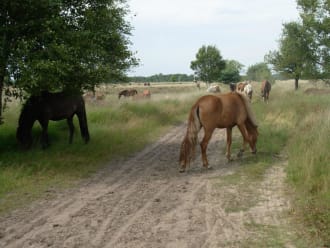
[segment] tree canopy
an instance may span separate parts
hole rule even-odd
[[[265,57],[266,62],[273,65],[275,71],[292,76],[295,80],[295,88],[298,89],[298,82],[300,78],[312,78],[329,80],[330,74],[330,41],[329,37],[330,33],[330,2],[327,0],[297,0],[298,9],[300,12],[300,20],[283,24],[281,39],[279,41],[279,49],[276,51],[270,51]]]
[[[314,73],[318,78],[325,79],[330,79],[330,4],[329,0],[297,0],[298,7],[300,11],[300,15],[305,31],[312,39],[309,47],[314,56],[312,62],[316,64],[314,68]]]
[[[196,60],[192,61],[190,66],[191,68],[199,79],[209,84],[214,81],[219,79],[221,76],[221,72],[225,67],[225,62],[222,57],[219,50],[214,46],[208,45],[210,46],[208,46],[203,45],[198,51],[196,55]]]
[[[271,72],[266,63],[260,62],[262,63],[259,63],[249,66],[247,70],[246,77],[247,80],[258,81],[268,80],[271,81],[272,77]]]
[[[265,56],[265,60],[269,63],[273,65],[274,70],[284,74],[291,75],[295,80],[295,88],[298,89],[298,83],[299,79],[303,76],[308,77],[308,75],[311,75],[314,67],[313,59],[313,55],[310,49],[310,45],[313,39],[313,38],[306,33],[303,26],[297,22],[291,22],[283,25],[282,36],[279,42],[279,51],[271,51]]]
[[[99,83],[126,79],[127,70],[138,63],[134,55],[129,49],[130,42],[129,38],[132,28],[125,18],[130,13],[125,0],[89,0],[79,1],[65,0],[49,1],[37,0],[33,1],[27,0],[2,0],[0,6],[0,97],[4,88],[7,94],[19,95],[23,91],[29,94],[39,94],[42,90],[57,91],[80,91],[84,89],[92,89]],[[0,111],[2,111],[3,98],[0,98]]]
[[[219,81],[220,81],[227,84],[230,83],[235,83],[239,82],[241,78],[240,76],[240,72],[243,68],[244,66],[240,63],[238,61],[232,60],[226,60],[225,63],[225,68],[222,72]]]

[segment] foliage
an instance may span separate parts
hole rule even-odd
[[[203,45],[198,51],[196,55],[196,60],[192,61],[190,66],[193,71],[195,71],[196,76],[201,80],[207,83],[208,84],[214,81],[219,79],[221,76],[221,72],[225,67],[225,61],[223,60],[219,50],[214,46],[208,45],[210,46],[208,46]]]
[[[306,29],[306,33],[313,38],[310,42],[310,49],[315,57],[315,62],[317,66],[314,67],[314,75],[317,75],[318,78],[325,79],[330,79],[330,41],[329,37],[330,31],[330,2],[327,0],[298,0],[297,4],[300,11],[300,16],[302,20],[303,25]]]
[[[124,17],[129,14],[126,0],[102,0],[70,1],[63,0],[53,1],[3,0],[0,7],[0,94],[5,85],[9,94],[18,93],[23,90],[29,94],[38,94],[43,90],[57,91],[61,90],[68,91],[80,91],[84,89],[92,89],[99,83],[125,79],[126,71],[137,62],[129,48],[130,42],[128,38],[131,34],[131,27]]]
[[[301,77],[311,75],[314,67],[312,61],[314,60],[313,55],[310,51],[309,47],[312,41],[312,37],[308,35],[305,31],[304,27],[299,23],[295,22],[291,22],[283,25],[282,36],[279,42],[279,51],[271,51],[265,56],[265,60],[272,65],[274,70],[281,73],[292,76],[295,80],[295,88],[298,89],[298,82]]]
[[[330,74],[330,41],[329,37],[330,31],[330,4],[328,0],[298,0],[297,3],[300,14],[300,20],[297,22],[291,22],[283,25],[282,36],[279,42],[279,51],[270,51],[265,57],[266,61],[274,66],[274,70],[289,75],[295,79],[295,88],[298,89],[298,82],[300,78],[314,78],[318,79],[329,80]]]
[[[256,81],[260,81],[267,80],[272,81],[272,77],[271,72],[266,63],[258,63],[248,67],[246,76],[246,80]]]
[[[219,81],[220,81],[226,84],[231,83],[235,83],[239,82],[241,78],[240,76],[240,72],[243,67],[244,66],[237,61],[233,60],[226,60],[225,63],[226,63],[225,68],[222,72],[221,77],[220,75]]]

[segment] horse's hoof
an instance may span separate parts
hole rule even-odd
[[[185,171],[185,169],[181,169],[180,168],[179,173],[184,173]]]
[[[240,150],[237,155],[238,158],[241,158],[243,155],[244,151]]]

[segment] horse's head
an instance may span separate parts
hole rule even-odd
[[[256,143],[257,145],[258,132],[257,127],[253,127],[255,128],[249,131],[250,138],[249,145],[250,145],[251,151],[254,154],[256,154],[257,150]]]

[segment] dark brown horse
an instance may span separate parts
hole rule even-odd
[[[180,162],[181,168],[180,172],[184,172],[188,163],[189,166],[195,152],[195,146],[197,145],[198,133],[203,126],[204,130],[204,138],[200,144],[202,155],[203,166],[208,169],[208,162],[206,154],[206,150],[214,130],[217,128],[226,128],[227,136],[226,156],[229,162],[231,158],[232,128],[237,125],[243,137],[243,146],[239,154],[240,157],[245,149],[246,143],[249,143],[252,153],[256,153],[256,145],[258,133],[256,121],[251,109],[249,101],[246,96],[241,93],[234,92],[220,95],[206,95],[198,99],[191,109],[189,116],[187,131],[181,146],[180,155]]]
[[[127,97],[137,95],[138,93],[136,89],[130,89],[126,90],[121,90],[123,91],[119,92],[118,97],[120,100],[121,96]]]
[[[263,101],[268,103],[269,98],[269,94],[271,90],[271,85],[269,81],[268,80],[264,80],[261,85],[261,93],[263,100]]]
[[[51,93],[44,91],[40,96],[32,96],[27,100],[22,109],[19,120],[16,136],[18,142],[22,147],[27,149],[32,145],[32,139],[31,130],[36,120],[38,120],[42,128],[42,134],[41,139],[42,147],[45,148],[49,145],[48,130],[48,126],[49,120],[58,121],[58,120],[67,119],[70,133],[69,139],[69,143],[72,143],[74,130],[73,119],[74,115],[77,115],[80,127],[81,135],[86,143],[89,141],[90,137],[87,124],[87,120],[84,100],[81,95],[75,95],[60,93]]]

